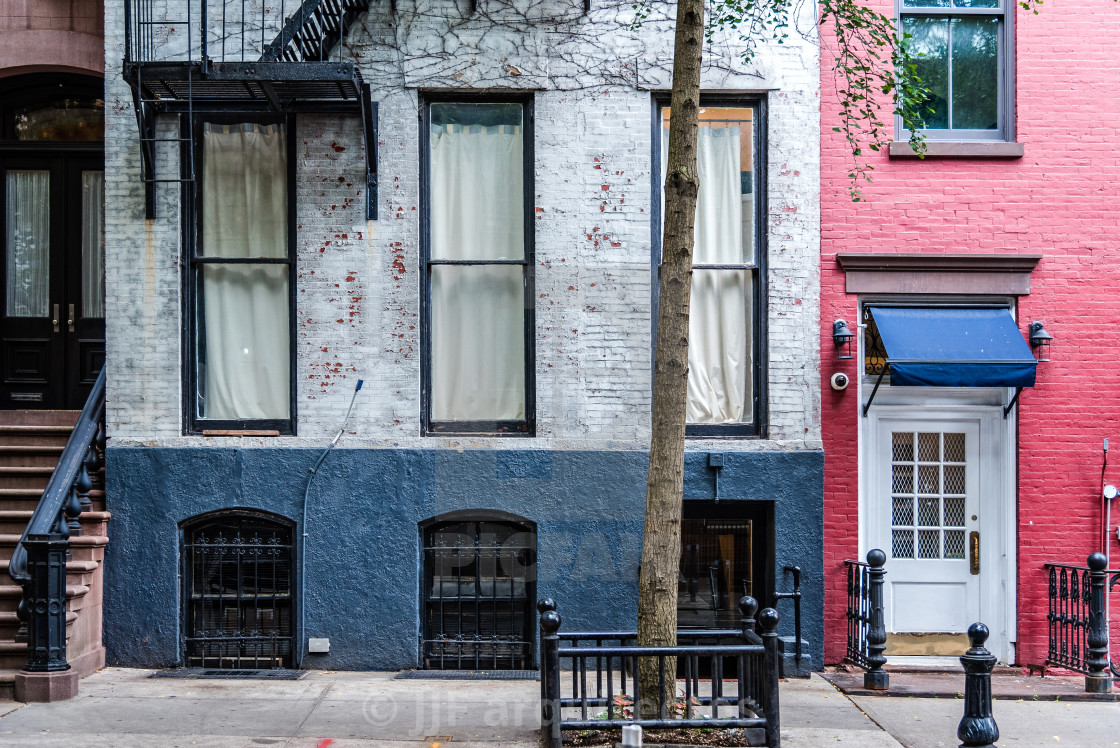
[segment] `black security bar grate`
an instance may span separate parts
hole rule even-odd
[[[243,514],[226,514],[191,526],[184,532],[185,664],[189,667],[220,669],[262,669],[291,667],[294,647],[293,614],[293,534],[291,528],[262,516]]]
[[[535,534],[529,528],[515,523],[469,521],[442,523],[428,530],[424,550],[425,569],[423,668],[439,670],[488,669],[523,670],[532,667],[535,580],[536,566]]]

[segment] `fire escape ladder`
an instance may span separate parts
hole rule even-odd
[[[358,17],[369,9],[369,0],[305,0],[288,15],[281,0],[278,8],[261,4],[259,17],[241,0],[182,0],[173,19],[159,17],[167,8],[158,0],[125,0],[125,55],[123,73],[132,90],[139,134],[141,179],[145,187],[146,218],[155,217],[155,186],[160,183],[192,184],[195,180],[194,116],[203,113],[339,113],[360,116],[366,148],[367,219],[376,219],[377,106],[354,63],[343,60],[342,39]],[[177,178],[157,172],[157,163],[169,162],[164,154],[169,145],[177,146],[182,164]],[[186,117],[185,126],[161,122],[162,115]],[[266,44],[271,32],[276,36]]]

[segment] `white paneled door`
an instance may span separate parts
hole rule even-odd
[[[973,622],[983,621],[990,626],[997,652],[1005,646],[1004,606],[1000,604],[1003,506],[1001,435],[998,418],[987,416],[934,418],[881,415],[873,419],[868,457],[870,471],[865,475],[867,548],[879,547],[887,553],[885,594],[887,631],[895,634],[964,633]]]

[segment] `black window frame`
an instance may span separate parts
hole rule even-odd
[[[906,6],[904,0],[895,0],[895,14],[897,34],[904,34],[903,23],[905,18],[923,17],[930,18],[949,18],[949,56],[949,119],[947,128],[921,128],[921,134],[928,142],[971,142],[1002,143],[1015,141],[1015,3],[1011,0],[998,0],[998,7],[954,7],[951,0],[949,7],[919,6]],[[996,130],[976,130],[952,129],[952,21],[963,17],[990,17],[998,20],[997,41],[997,112],[998,124]],[[895,126],[897,141],[908,141],[911,132],[905,128],[901,116],[895,114]]]
[[[180,118],[181,156],[181,178],[186,179],[191,172],[189,159],[193,159],[195,179],[193,185],[188,181],[183,184],[182,217],[184,228],[182,290],[185,318],[183,348],[184,352],[183,427],[186,435],[204,435],[213,431],[243,432],[248,431],[275,432],[281,435],[297,435],[296,350],[296,116],[292,114],[268,115],[257,112],[197,112],[192,122],[186,114]],[[211,419],[197,417],[199,328],[196,276],[201,265],[214,263],[243,264],[282,264],[288,266],[289,336],[289,417],[285,419]],[[208,124],[238,124],[284,125],[287,156],[287,256],[283,258],[217,258],[202,256],[202,192],[203,188],[202,139],[203,125]]]
[[[768,430],[768,354],[766,313],[769,307],[767,275],[768,259],[766,220],[768,215],[767,164],[767,101],[765,97],[740,94],[700,94],[700,107],[750,108],[754,110],[753,154],[755,209],[754,222],[755,266],[744,265],[743,269],[751,269],[753,301],[752,318],[752,348],[753,413],[751,422],[722,424],[686,424],[686,437],[754,439],[766,438]],[[671,106],[668,93],[655,95],[652,112],[651,195],[651,292],[652,298],[651,319],[652,361],[656,359],[657,332],[663,235],[662,198],[664,177],[661,173],[661,150],[662,110]],[[724,266],[702,265],[693,265],[694,269],[731,269]]]
[[[534,212],[535,198],[534,117],[532,92],[503,92],[470,93],[422,93],[419,97],[420,236],[421,366],[421,397],[420,436],[475,435],[502,437],[532,437],[536,435],[535,368],[535,221]],[[523,167],[524,256],[522,260],[467,261],[431,260],[431,237],[430,104],[446,102],[480,104],[520,104],[523,109],[522,141]],[[525,418],[521,420],[435,421],[431,420],[432,369],[431,274],[433,265],[520,265],[524,266],[524,346]]]

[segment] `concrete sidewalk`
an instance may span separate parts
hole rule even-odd
[[[538,748],[539,682],[534,680],[456,680],[396,679],[394,673],[312,671],[296,681],[149,679],[152,671],[108,668],[82,682],[79,696],[71,702],[24,705],[0,701],[0,746],[199,746],[213,748],[276,746],[301,748],[417,748],[438,743],[486,748]],[[899,748],[957,747],[956,728],[963,711],[963,700],[861,696],[850,699],[818,675],[781,683],[783,748]],[[994,710],[1002,732],[1001,746],[1120,746],[1120,703],[998,701]]]
[[[440,743],[488,748],[538,748],[539,681],[396,679],[394,673],[312,671],[297,681],[150,679],[152,671],[108,668],[82,682],[79,696],[71,702],[23,705],[0,702],[0,746],[198,746],[218,748],[277,745],[304,748],[345,748],[414,748]],[[845,696],[819,677],[782,683],[783,744],[789,748],[822,746],[892,748],[900,745],[865,716]]]

